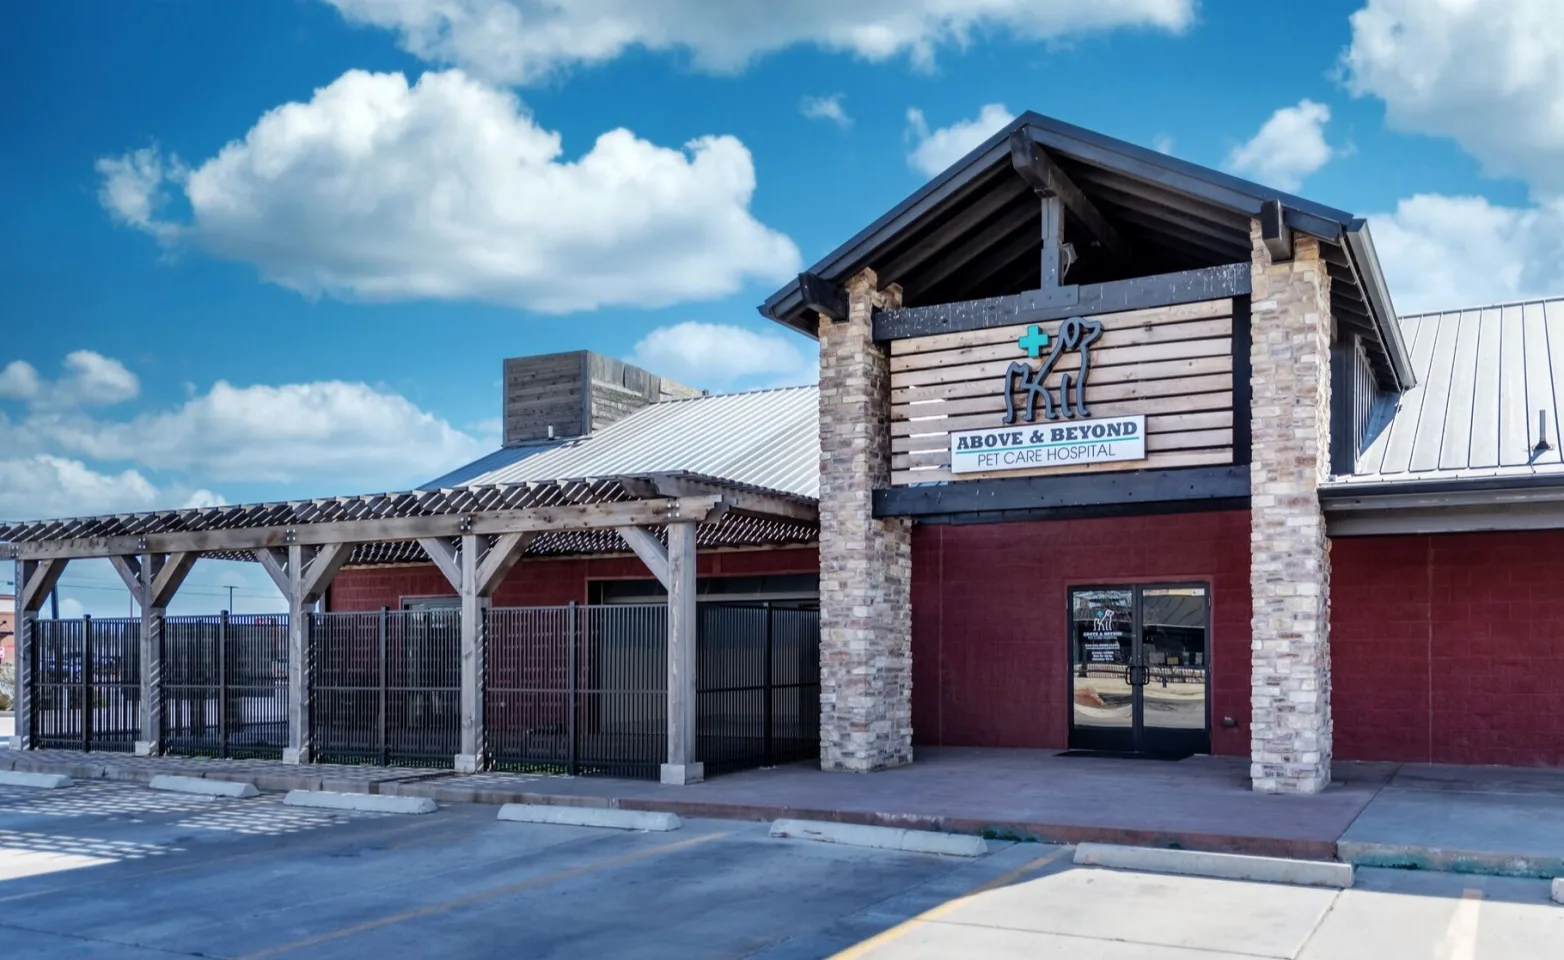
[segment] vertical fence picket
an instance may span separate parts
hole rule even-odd
[[[86,751],[92,750],[92,722],[94,718],[92,679],[93,640],[91,616],[83,616],[82,621],[82,653],[79,672],[80,678],[80,697],[82,705],[81,736],[81,750]]]

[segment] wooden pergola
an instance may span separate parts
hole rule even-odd
[[[199,557],[259,561],[281,592],[289,607],[288,742],[284,762],[306,762],[310,759],[307,611],[315,605],[343,566],[430,561],[443,573],[461,598],[461,749],[456,768],[467,773],[480,768],[483,751],[482,655],[483,609],[504,577],[522,558],[634,552],[668,593],[668,756],[661,775],[664,782],[689,783],[703,778],[696,752],[696,559],[698,549],[806,543],[818,538],[818,508],[810,498],[687,473],[655,473],[202,508],[0,525],[0,558],[16,562],[18,679],[17,737],[21,748],[31,747],[30,659],[38,611],[72,559],[107,558],[142,609],[139,753],[149,755],[162,751],[160,638],[167,607]]]

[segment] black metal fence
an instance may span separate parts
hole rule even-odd
[[[450,767],[460,750],[461,648],[459,610],[422,610],[369,613],[331,613],[311,615],[310,636],[311,733],[315,760],[322,762],[355,762]]]
[[[489,612],[486,631],[485,721],[488,753],[498,769],[656,778],[667,750],[667,605],[619,605],[494,609]],[[699,608],[697,639],[697,750],[709,774],[818,757],[819,689],[819,622],[817,610],[705,604]]]
[[[288,621],[285,615],[224,615],[165,618],[162,637],[162,700],[166,751],[173,753],[215,757],[279,758],[288,741]]]
[[[486,615],[483,671],[486,753],[495,769],[656,778],[667,748],[667,606],[662,603],[491,609]],[[461,749],[461,620],[457,609],[310,614],[309,723],[315,761],[450,766]],[[701,604],[697,624],[697,750],[709,774],[809,759],[819,754],[819,613],[813,610],[755,605]],[[219,616],[166,618],[163,624],[161,701],[167,752],[222,757],[279,757],[288,741],[288,621],[284,615]],[[41,747],[130,751],[139,736],[140,620],[36,620],[31,697],[35,743]]]
[[[31,665],[32,740],[36,747],[131,752],[138,737],[141,668],[139,619],[94,619],[89,617],[76,620],[37,620],[33,622]]]

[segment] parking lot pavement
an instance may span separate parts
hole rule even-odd
[[[399,817],[283,807],[275,795],[240,801],[199,799],[118,783],[92,783],[57,791],[0,788],[0,940],[6,957],[166,958],[174,956],[261,958],[766,958],[1044,957],[1165,958],[1301,957],[1305,960],[1553,958],[1564,937],[1564,908],[1548,905],[1545,883],[1365,870],[1358,888],[1342,892],[1075,868],[1066,847],[997,843],[988,856],[967,860],[768,838],[765,823],[688,820],[678,831],[654,834],[502,822],[488,806],[452,806],[426,816]]]
[[[1073,867],[1063,858],[1035,875],[1000,888],[951,901],[886,928],[838,955],[839,960],[926,960],[955,957],[1120,960],[1172,960],[1262,958],[1302,960],[1553,960],[1564,942],[1564,909],[1550,902],[1545,881],[1386,870],[1360,870],[1355,888],[1343,891]]]

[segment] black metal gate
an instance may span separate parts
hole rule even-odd
[[[819,757],[819,614],[817,610],[750,605],[701,604],[698,611],[697,723],[699,756],[709,776],[740,769],[800,761]]]
[[[138,737],[141,669],[139,619],[96,619],[85,617],[78,620],[35,620],[32,626],[30,663],[33,745],[44,748],[131,752]]]
[[[167,617],[163,623],[161,694],[167,752],[215,757],[280,758],[288,740],[288,621],[286,615]]]
[[[656,778],[667,755],[667,604],[582,606],[574,604],[562,607],[491,609],[486,616],[485,729],[490,762],[498,769],[632,777]]]
[[[667,751],[667,605],[617,605],[492,609],[486,622],[485,721],[488,753],[493,767],[507,770],[656,778]],[[703,604],[699,607],[697,689],[698,754],[709,774],[818,757],[819,691],[819,611],[751,605]]]
[[[361,762],[450,767],[460,750],[461,647],[459,610],[433,610],[311,614],[310,639],[311,732],[315,759],[320,762]]]

